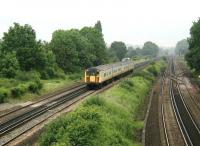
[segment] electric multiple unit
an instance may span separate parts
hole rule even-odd
[[[134,63],[130,59],[126,58],[119,62],[111,64],[101,65],[96,67],[92,67],[86,70],[85,73],[85,83],[87,83],[89,85],[100,85],[107,81],[112,80],[112,79],[121,75],[129,72],[133,70],[134,68]]]

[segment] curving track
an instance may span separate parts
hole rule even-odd
[[[161,80],[160,89],[161,88],[159,101],[154,101],[153,105],[150,108],[147,120],[146,126],[145,140],[144,144],[148,146],[162,145],[171,146],[200,146],[200,131],[198,126],[194,119],[197,118],[194,113],[193,115],[189,109],[193,109],[197,106],[194,104],[187,105],[184,99],[191,98],[190,96],[186,97],[182,93],[180,87],[180,81],[177,76],[176,72],[176,67],[174,63],[174,59],[170,57],[168,68],[165,73]],[[155,125],[156,121],[154,120],[159,120],[159,124]],[[152,114],[151,111],[155,111]],[[151,108],[154,109],[155,110],[151,110]]]
[[[67,90],[66,89],[56,94],[59,94],[57,95],[51,95],[41,100],[28,105],[24,107],[18,108],[19,109],[9,111],[4,114],[0,115],[0,146],[6,145],[24,133],[28,131],[34,127],[40,124],[49,118],[72,105],[87,96],[94,93],[101,92],[106,89],[111,87],[115,84],[111,84],[98,91],[93,90],[89,90],[86,85],[87,84],[81,83]],[[147,65],[150,61],[146,61],[148,62],[138,64],[136,65],[136,69],[140,68]],[[116,83],[118,82],[117,80]]]

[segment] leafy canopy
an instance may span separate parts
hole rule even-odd
[[[110,51],[113,52],[115,55],[116,53],[117,58],[120,60],[122,60],[125,56],[127,52],[127,49],[125,43],[120,41],[115,41],[111,44]]]
[[[186,55],[186,57],[185,57],[188,63],[191,68],[197,70],[195,71],[200,71],[200,18],[197,20],[199,21],[193,22],[193,24],[190,30],[190,38],[188,39],[189,45],[189,51]]]

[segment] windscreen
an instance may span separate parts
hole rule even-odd
[[[99,74],[96,69],[89,69],[86,71],[86,75],[89,76],[97,76]]]

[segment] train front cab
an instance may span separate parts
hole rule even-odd
[[[91,69],[87,69],[85,72],[85,82],[90,89],[94,89],[98,87],[99,85],[99,80],[100,78],[98,70],[94,68],[89,68]]]

